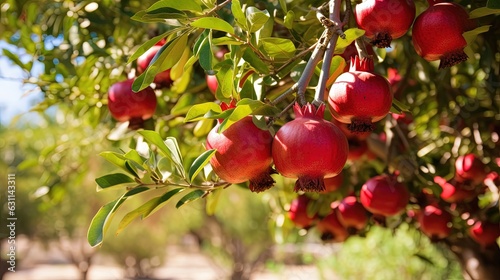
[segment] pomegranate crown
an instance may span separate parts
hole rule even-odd
[[[351,58],[350,67],[350,72],[359,71],[369,72],[373,72],[374,68],[374,64],[373,59],[364,57],[365,58],[360,58],[359,56],[355,56]]]
[[[319,118],[323,119],[324,116],[325,106],[326,105],[322,104],[317,108],[312,104],[310,103],[305,104],[307,105],[301,106],[297,103],[295,103],[294,108],[294,112],[296,116],[296,118],[302,117],[309,118]]]

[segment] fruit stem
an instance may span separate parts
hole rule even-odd
[[[316,89],[314,100],[312,104],[316,106],[323,104],[324,94],[326,87],[326,83],[329,77],[331,62],[336,44],[339,36],[336,32],[332,36],[329,42],[323,58],[323,62],[318,85]],[[333,22],[338,26],[341,26],[340,19],[340,8],[341,0],[330,0],[329,5],[329,19]]]
[[[370,58],[371,60],[372,56],[368,53],[366,46],[366,44],[363,38],[365,37],[360,37],[355,40],[355,45],[360,59],[365,58]]]

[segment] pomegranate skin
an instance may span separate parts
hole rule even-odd
[[[108,107],[111,114],[118,122],[124,122],[126,121],[142,123],[142,120],[151,118],[154,114],[157,104],[157,99],[154,91],[150,86],[136,93],[132,89],[133,79],[129,79],[124,81],[113,84],[108,91]]]
[[[206,78],[207,86],[210,92],[215,95],[216,92],[218,88],[218,83],[217,79],[215,75],[206,75]]]
[[[351,62],[351,66],[350,71],[340,75],[330,88],[328,99],[328,103],[332,116],[337,120],[343,123],[349,124],[348,127],[352,132],[368,132],[374,129],[373,123],[382,119],[389,113],[392,103],[393,93],[390,85],[385,77],[372,73],[373,67],[373,60],[369,59],[355,57]]]
[[[163,46],[159,45],[155,45],[149,49],[144,53],[137,59],[137,69],[139,73],[140,73],[144,72],[151,62],[154,57],[161,48]],[[165,70],[165,71],[158,73],[155,77],[153,82],[159,87],[169,87],[172,83],[173,82],[170,76],[170,69]]]
[[[365,208],[372,213],[384,216],[393,216],[402,212],[405,208],[409,201],[409,192],[404,185],[396,181],[396,178],[392,178],[387,175],[380,175],[370,179],[362,186],[360,194],[360,201]]]
[[[445,238],[449,236],[451,232],[451,228],[449,225],[452,221],[452,217],[450,213],[445,210],[433,205],[428,205],[419,213],[418,217],[418,221],[420,225],[420,230],[432,239],[441,239]]]
[[[347,228],[353,228],[357,230],[363,229],[366,225],[368,221],[367,213],[365,209],[355,196],[347,196],[342,200],[338,206],[337,211],[336,211],[338,219],[343,226]]]
[[[426,10],[416,18],[412,30],[412,41],[418,55],[429,61],[440,60],[439,69],[443,68],[450,67],[464,61],[468,58],[463,50],[467,44],[462,34],[475,26],[474,22],[468,19],[468,13],[460,6],[453,3],[437,3]]]
[[[440,195],[441,199],[447,202],[452,203],[460,202],[469,201],[476,197],[476,191],[469,189],[464,189],[459,182],[454,182],[453,184],[445,179],[439,176],[434,176],[434,182],[440,186],[443,190]]]
[[[359,28],[365,30],[365,36],[371,39],[372,44],[380,48],[390,47],[392,39],[400,38],[408,31],[415,18],[416,9],[413,0],[367,0],[355,6],[355,18]]]
[[[249,189],[254,192],[261,192],[273,186],[274,181],[270,175],[273,172],[270,166],[272,162],[271,149],[273,138],[269,131],[262,130],[255,126],[251,117],[246,117],[236,122],[222,133],[218,133],[219,123],[211,130],[206,139],[206,149],[217,149],[217,151],[210,161],[214,171],[220,178],[229,183],[242,183],[250,180]]]
[[[455,163],[455,169],[456,167],[455,174],[456,174],[455,179],[460,182],[467,181],[465,180],[470,180],[475,184],[479,184],[483,182],[487,175],[486,168],[484,164],[476,155],[472,154],[466,154],[458,157]]]
[[[316,226],[318,230],[321,234],[321,238],[323,241],[334,242],[342,242],[346,240],[349,236],[347,229],[342,225],[337,217],[335,209],[319,221]]]
[[[307,212],[307,208],[310,201],[309,197],[304,195],[300,195],[292,201],[290,208],[288,212],[288,216],[293,223],[297,226],[303,228],[308,228],[312,226],[315,220],[316,216],[311,216],[313,217],[308,216]]]
[[[342,172],[337,175],[333,177],[325,178],[324,179],[325,190],[321,193],[327,193],[339,190],[341,188],[343,181],[343,174]]]
[[[472,239],[483,246],[488,246],[494,244],[500,236],[500,224],[482,221],[477,221],[469,230],[469,234]]]
[[[343,133],[334,124],[323,119],[325,106],[321,105],[317,110],[311,103],[301,108],[296,102],[294,108],[296,119],[287,123],[280,128],[275,136],[272,147],[272,153],[275,166],[278,172],[285,177],[294,178],[298,178],[295,187],[295,191],[313,192],[320,192],[325,190],[324,178],[335,176],[341,172],[347,160],[348,150],[348,145],[347,140]]]

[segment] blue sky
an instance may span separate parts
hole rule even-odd
[[[41,93],[35,89],[33,92],[34,87],[31,85],[27,85],[23,84],[23,79],[27,78],[27,74],[22,71],[18,66],[10,62],[8,58],[3,55],[3,49],[6,48],[12,52],[20,55],[23,62],[32,58],[24,54],[24,51],[16,48],[0,40],[0,121],[2,125],[7,125],[14,116],[28,112],[36,100],[41,98]],[[43,70],[43,66],[41,64],[37,64],[33,69],[32,74],[37,75]]]

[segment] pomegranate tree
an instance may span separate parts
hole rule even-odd
[[[321,238],[323,241],[334,242],[342,242],[346,240],[349,236],[347,229],[342,225],[337,217],[337,214],[335,213],[335,209],[331,209],[333,210],[326,216],[318,221],[316,226],[318,230],[321,234]]]
[[[245,117],[232,125],[221,133],[218,132],[220,126],[220,122],[211,130],[207,137],[206,144],[206,149],[216,149],[217,151],[210,161],[215,173],[223,180],[229,183],[241,183],[249,181],[249,189],[254,192],[261,192],[273,186],[274,180],[270,175],[273,171],[271,167],[272,160],[271,149],[273,138],[269,131],[258,128],[253,122],[251,117]]]
[[[350,196],[344,197],[338,206],[336,211],[338,219],[343,226],[349,229],[351,228],[356,230],[360,230],[364,228],[368,222],[368,217],[365,209],[362,204],[358,201],[357,196]]]
[[[444,209],[434,205],[427,205],[423,210],[419,212],[418,217],[419,227],[421,231],[432,239],[442,239],[447,237],[450,235],[451,231],[452,215]]]
[[[155,45],[149,49],[137,59],[137,69],[140,74],[145,71],[151,62],[162,46],[160,45]],[[153,82],[155,83],[157,87],[161,88],[162,87],[169,87],[173,82],[170,76],[170,69],[168,69],[162,72],[161,72],[156,75]]]
[[[131,127],[142,124],[143,120],[151,118],[155,112],[157,104],[157,100],[155,92],[150,86],[136,93],[132,89],[133,79],[129,79],[124,81],[113,84],[108,91],[108,107],[111,114],[117,121],[122,122],[129,121]]]
[[[486,221],[476,221],[473,226],[469,230],[469,234],[472,239],[483,246],[489,246],[495,244],[496,240],[500,237],[500,223],[494,223]]]
[[[355,17],[359,28],[365,30],[365,35],[370,39],[372,44],[380,48],[390,47],[392,39],[400,38],[407,32],[415,17],[416,10],[413,0],[366,0],[356,6],[355,11]]]
[[[456,174],[455,179],[460,182],[468,180],[472,181],[473,184],[479,184],[483,182],[487,174],[484,163],[474,154],[467,154],[462,156],[459,156],[455,162],[455,172]]]
[[[343,123],[347,123],[350,130],[356,132],[363,132],[372,131],[374,127],[373,123],[381,120],[389,113],[392,103],[392,89],[387,79],[382,76],[373,73],[374,64],[372,59],[355,57],[351,62],[350,71],[342,74],[338,77],[330,89],[328,100],[330,111],[334,118]]]
[[[295,120],[289,122],[282,126],[275,135],[272,147],[272,155],[276,169],[282,176],[293,178],[298,178],[295,185],[295,191],[310,191],[319,192],[325,190],[324,178],[335,176],[341,172],[347,160],[348,150],[348,145],[347,140],[343,133],[334,124],[323,119],[325,107],[322,105],[316,109],[313,104],[308,104],[302,107],[296,103],[294,107],[295,116]]]
[[[315,215],[309,217],[307,210],[309,204],[311,200],[306,195],[300,195],[292,201],[288,212],[288,216],[293,223],[297,226],[303,228],[308,228],[313,225],[314,221],[315,221],[316,217]]]
[[[360,201],[365,208],[372,213],[384,216],[392,216],[401,213],[406,207],[409,201],[409,191],[402,183],[398,182],[396,177],[392,175],[384,175],[386,174],[376,176],[370,179],[362,186],[360,194]]]

